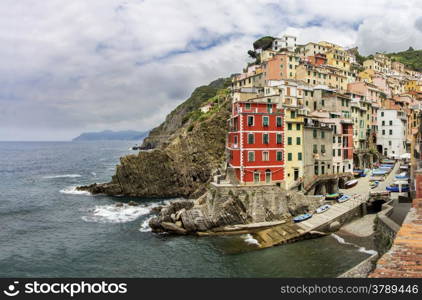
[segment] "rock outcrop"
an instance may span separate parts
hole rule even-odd
[[[295,215],[313,210],[322,204],[323,199],[319,197],[305,195],[301,193],[293,192],[287,192],[277,186],[220,186],[210,185],[209,190],[202,196],[196,200],[176,201],[161,209],[157,217],[151,219],[150,226],[154,232],[170,232],[180,234],[192,233],[208,231],[222,231],[224,226],[276,221],[288,219]],[[171,226],[167,223],[174,223]]]
[[[192,107],[198,107],[199,100],[214,94],[214,98],[208,100],[213,102],[214,106],[209,112],[203,113],[198,109],[191,111],[186,106],[180,114],[174,113],[181,110],[178,106],[161,126],[160,132],[172,133],[165,136],[166,143],[162,143],[158,140],[154,140],[158,135],[156,130],[151,131],[150,138],[145,142],[148,147],[158,146],[158,148],[142,151],[137,154],[125,156],[121,158],[115,174],[110,182],[79,187],[80,190],[86,190],[94,194],[122,195],[135,197],[156,198],[176,197],[197,198],[206,191],[206,184],[210,182],[213,173],[225,163],[225,141],[227,130],[227,122],[230,112],[230,99],[225,89],[221,90],[217,93],[217,87],[212,86],[211,90],[207,89],[204,95],[194,97],[198,103],[193,104],[189,102]]]

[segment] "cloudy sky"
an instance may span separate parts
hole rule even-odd
[[[1,0],[0,8],[0,140],[68,140],[84,131],[95,131],[107,129],[120,130],[126,129],[147,130],[159,124],[166,114],[188,97],[194,88],[220,77],[239,72],[248,60],[246,53],[254,40],[263,35],[281,35],[286,32],[297,35],[300,43],[311,41],[327,40],[347,46],[358,46],[362,53],[367,54],[377,51],[400,51],[409,47],[422,48],[422,3],[418,1],[321,1],[221,0],[217,1],[185,0],[41,0]]]

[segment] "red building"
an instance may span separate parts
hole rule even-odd
[[[277,108],[276,104],[269,102],[254,102],[234,102],[232,108],[232,115],[230,119],[230,129],[228,137],[227,146],[230,153],[229,165],[235,172],[236,176],[240,183],[275,183],[283,181],[284,177],[284,110]]]

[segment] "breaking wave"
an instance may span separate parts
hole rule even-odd
[[[90,196],[91,194],[90,192],[86,191],[77,190],[77,188],[76,186],[72,186],[70,187],[65,188],[61,190],[60,189],[60,193],[64,194],[75,195],[81,195]]]
[[[333,234],[330,235],[335,239],[341,244],[350,245],[358,249],[358,252],[367,253],[365,254],[373,255],[378,253],[377,251],[369,249],[369,250],[364,247],[359,246],[353,243],[352,243],[345,241],[345,239],[333,233]]]
[[[247,244],[256,245],[256,246],[260,246],[259,242],[254,238],[253,237],[251,234],[243,234],[245,235],[241,235],[241,236]]]
[[[54,175],[46,176],[42,177],[45,179],[49,179],[66,178],[77,178],[82,177],[81,175],[77,174],[64,174],[62,175]]]
[[[149,225],[149,221],[154,217],[152,216],[144,220],[144,222],[142,223],[140,228],[139,231],[144,232],[150,232],[152,231]]]
[[[110,223],[125,223],[134,221],[142,216],[151,214],[153,208],[170,203],[172,200],[166,200],[164,201],[144,204],[140,204],[136,206],[129,205],[125,203],[120,203],[105,205],[98,205],[93,208],[88,210],[89,215],[81,217],[85,222]],[[149,221],[152,217],[144,221],[141,226],[140,231],[145,232],[151,231],[148,224]]]

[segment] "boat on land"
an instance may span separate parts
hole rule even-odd
[[[312,216],[313,215],[309,213],[305,213],[305,214],[300,215],[293,218],[293,221],[296,223],[304,221],[311,218]]]
[[[325,197],[326,200],[337,200],[341,195],[338,193],[334,193],[332,194],[326,194]]]
[[[371,181],[369,185],[371,189],[373,189],[377,187],[378,187],[380,182],[378,181]]]
[[[409,192],[409,184],[405,181],[397,181],[395,182],[389,186],[386,187],[386,190],[392,192]]]
[[[405,180],[410,178],[408,177],[406,172],[403,172],[395,176],[396,179],[400,179]]]
[[[337,201],[340,203],[342,203],[347,201],[352,197],[350,196],[345,194],[343,195],[339,198],[338,199]]]
[[[348,189],[353,187],[357,185],[358,184],[358,180],[356,179],[348,181],[345,184],[345,188]]]
[[[382,159],[384,160],[381,160],[381,164],[395,164],[395,160],[386,159]]]
[[[361,177],[365,177],[366,175],[364,170],[360,169],[354,169],[353,172],[354,177],[356,178]]]
[[[319,207],[316,209],[316,213],[318,213],[319,214],[324,212],[331,208],[331,205],[327,204],[326,204],[324,205],[323,205]]]
[[[384,175],[388,173],[387,170],[383,169],[373,169],[372,171],[372,175],[376,176],[379,175]]]

